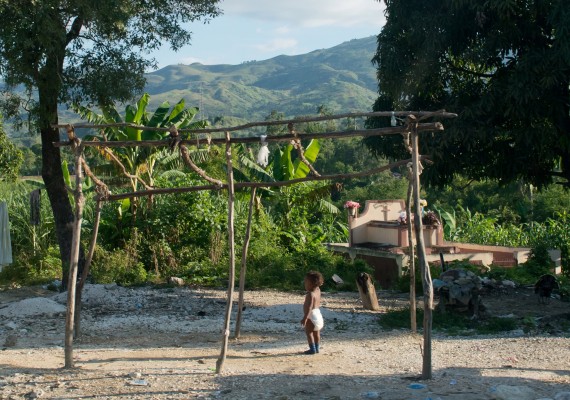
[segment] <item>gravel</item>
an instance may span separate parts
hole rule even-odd
[[[406,297],[387,292],[378,292],[382,310],[376,312],[364,310],[357,293],[324,293],[323,298],[324,327],[321,353],[314,356],[301,355],[306,346],[304,332],[300,326],[303,292],[246,291],[241,334],[238,339],[233,338],[237,308],[234,302],[228,351],[220,374],[214,373],[222,345],[223,316],[226,309],[225,290],[182,287],[161,289],[147,288],[126,288],[115,285],[86,285],[83,297],[81,334],[74,342],[74,370],[61,369],[64,363],[65,294],[42,292],[40,297],[19,298],[0,291],[0,343],[6,344],[0,354],[0,399],[46,398],[61,399],[79,398],[178,399],[197,398],[220,399],[358,399],[367,398],[390,399],[550,399],[565,400],[564,393],[570,392],[570,338],[563,335],[527,335],[522,330],[499,335],[452,337],[434,331],[431,349],[432,379],[422,380],[422,353],[426,351],[423,336],[404,330],[383,330],[380,321],[386,310],[406,306]]]

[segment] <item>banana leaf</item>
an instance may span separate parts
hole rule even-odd
[[[313,139],[309,144],[304,151],[304,155],[309,163],[313,164],[317,157],[320,150],[320,145],[319,140]],[[294,174],[293,179],[304,178],[308,175],[310,171],[309,167],[299,158],[294,162]]]

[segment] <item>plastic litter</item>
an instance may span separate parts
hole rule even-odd
[[[149,383],[145,380],[141,379],[130,380],[129,384],[133,386],[147,386],[148,384]]]
[[[411,389],[425,389],[427,386],[423,384],[417,383],[413,383],[409,385],[410,390]]]

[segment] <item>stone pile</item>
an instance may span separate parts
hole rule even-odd
[[[479,302],[479,292],[482,286],[482,282],[480,278],[472,272],[459,269],[453,269],[443,272],[439,278],[433,280],[434,290],[439,293],[440,297],[439,307],[444,311],[446,306],[453,306],[458,309],[465,308],[471,308],[477,313]]]

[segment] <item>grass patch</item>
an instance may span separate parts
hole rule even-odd
[[[450,335],[460,335],[465,336],[475,334],[491,334],[510,331],[519,328],[519,324],[516,318],[503,318],[493,317],[476,319],[472,319],[468,316],[455,313],[447,313],[433,312],[432,328],[437,331],[445,332]],[[379,322],[382,328],[393,329],[411,329],[410,314],[410,309],[406,308],[387,312],[381,317]],[[417,325],[421,329],[423,318],[423,309],[416,309],[416,316]]]
[[[503,332],[515,330],[519,327],[518,321],[514,318],[506,318],[492,317],[481,321],[482,323],[477,328],[477,332],[483,334],[490,334]]]

